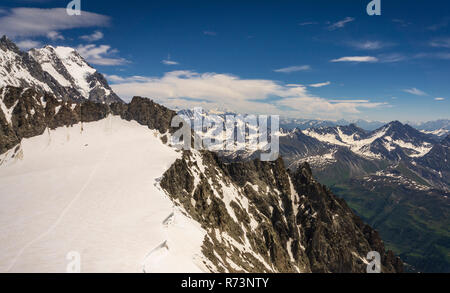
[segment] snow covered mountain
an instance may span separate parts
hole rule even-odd
[[[374,130],[384,125],[385,123],[378,121],[369,121],[361,119],[353,120],[347,120],[343,119],[335,121],[327,120],[305,119],[285,118],[281,119],[280,123],[283,128],[287,130],[291,130],[296,129],[304,130],[310,128],[330,127],[341,126],[345,126],[350,124],[354,124],[361,128],[365,130],[370,131]]]
[[[450,249],[447,235],[450,209],[450,163],[449,135],[439,140],[408,125],[395,121],[369,132],[352,125],[346,126],[312,128],[304,130],[285,131],[280,138],[280,152],[287,166],[294,170],[306,162],[310,164],[313,172],[320,182],[328,185],[339,196],[345,199],[358,214],[365,220],[379,229],[382,236],[390,245],[397,247],[397,251],[413,271],[433,272],[450,271],[450,263],[445,257]],[[411,248],[412,241],[416,245]]]
[[[430,137],[407,125],[404,125],[398,121],[394,121],[372,132],[367,132],[359,128],[355,125],[310,129],[304,130],[303,133],[320,141],[327,144],[346,147],[359,156],[369,159],[385,159],[396,160],[405,157],[421,157],[425,155],[432,149],[434,142]]]
[[[82,272],[365,272],[367,264],[366,256],[369,251],[377,251],[381,254],[383,272],[402,272],[402,262],[390,251],[386,252],[378,233],[359,219],[343,201],[337,198],[325,187],[314,180],[308,164],[303,164],[294,172],[289,172],[281,159],[274,162],[251,161],[227,164],[210,151],[179,151],[170,145],[170,136],[176,129],[170,128],[171,119],[176,113],[147,99],[135,97],[130,104],[118,103],[106,104],[87,101],[81,104],[60,101],[51,95],[28,89],[8,87],[1,90],[0,133],[3,146],[0,157],[0,220],[2,232],[0,236],[0,271],[5,272],[65,272],[68,264],[67,254],[74,251],[80,254]]]
[[[46,46],[40,49],[33,49],[28,52],[22,52],[14,43],[5,36],[0,39],[0,86],[9,85],[19,87],[29,87],[41,91],[46,91],[54,94],[56,98],[64,100],[80,101],[85,100],[108,103],[121,101],[119,97],[114,93],[103,76],[95,69],[90,66],[74,49],[66,47],[58,47]]]

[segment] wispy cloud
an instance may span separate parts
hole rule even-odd
[[[0,15],[0,34],[4,34],[10,37],[25,36],[23,37],[38,36],[46,36],[50,32],[55,32],[69,29],[102,26],[107,26],[110,21],[110,17],[99,14],[83,11],[80,16],[74,17],[68,16],[65,8],[39,9],[41,8],[12,8],[4,15]]]
[[[162,60],[161,62],[166,65],[178,65],[179,63],[175,61],[171,60]]]
[[[448,52],[434,52],[432,53],[420,53],[413,56],[413,58],[419,59],[424,58],[430,58],[446,60],[450,60],[450,53]]]
[[[392,44],[379,41],[352,41],[354,42],[349,42],[349,45],[357,49],[364,50],[377,50],[391,46],[392,46]]]
[[[423,91],[416,88],[412,88],[410,89],[405,89],[403,90],[404,92],[419,96],[424,96],[428,95],[427,93],[423,92]]]
[[[311,69],[312,68],[308,65],[303,65],[299,66],[292,66],[278,69],[274,70],[274,72],[283,73],[289,73],[301,71],[306,71]]]
[[[340,21],[334,23],[329,26],[328,25],[328,29],[332,31],[338,29],[345,27],[346,24],[354,21],[355,19],[352,17],[346,17],[346,18]]]
[[[203,31],[204,36],[205,35],[211,36],[215,36],[218,34],[216,32],[212,31]]]
[[[303,22],[298,24],[298,25],[303,26],[315,25],[319,23],[318,22],[314,22],[310,21],[311,22]]]
[[[446,99],[442,97],[436,97],[435,100],[438,101],[443,101]]]
[[[377,56],[377,58],[380,62],[385,63],[391,63],[403,61],[407,59],[408,59],[408,57],[402,54],[396,53],[390,53],[388,54],[382,54]]]
[[[412,24],[411,22],[408,22],[402,19],[392,19],[392,23],[393,22],[401,26],[402,27],[406,27]]]
[[[104,35],[101,31],[95,31],[95,32],[89,35],[86,35],[80,36],[80,39],[84,40],[88,42],[94,42],[103,39]]]
[[[290,86],[272,80],[256,79],[243,79],[233,75],[213,73],[199,73],[191,71],[173,71],[165,74],[161,77],[130,77],[106,76],[113,83],[112,87],[117,94],[126,99],[136,96],[156,97],[156,101],[172,108],[190,108],[194,106],[201,106],[207,109],[222,108],[244,113],[277,114],[295,117],[306,117],[341,118],[350,113],[360,113],[363,109],[383,107],[386,103],[374,103],[367,99],[328,100],[323,98],[311,95],[305,86],[291,84]]]
[[[169,54],[167,58],[161,61],[161,63],[162,63],[166,65],[177,65],[180,63],[178,62],[177,62],[171,59],[170,54]]]
[[[310,84],[309,86],[314,88],[318,88],[330,85],[332,83],[328,81],[326,82],[320,83]]]
[[[48,32],[46,36],[50,39],[54,41],[59,40],[63,40],[65,39],[64,36],[62,36],[59,32],[55,31],[52,31]]]
[[[41,43],[37,41],[31,40],[21,40],[23,41],[16,42],[16,45],[23,50],[27,50],[33,48],[37,48],[41,46]]]
[[[450,17],[446,17],[440,22],[435,24],[428,27],[427,28],[427,29],[432,31],[436,31],[442,28],[446,28],[449,25],[450,21]]]
[[[343,57],[336,59],[331,60],[331,62],[377,62],[378,60],[378,58],[371,56],[346,56],[348,57]]]
[[[365,100],[359,99],[360,100],[356,99],[336,99],[334,100],[329,100],[330,102],[335,103],[370,103],[370,100],[364,99]]]
[[[149,81],[152,79],[142,76],[137,76],[123,77],[116,75],[109,75],[105,74],[105,77],[112,83],[125,83],[140,82],[144,82]]]
[[[102,45],[98,46],[91,44],[89,45],[81,45],[77,47],[78,53],[85,58],[88,62],[93,64],[107,66],[122,65],[128,63],[128,61],[122,58],[113,57],[119,52],[115,49],[111,49],[110,45]]]
[[[441,39],[436,39],[430,42],[430,46],[434,47],[449,48],[450,48],[450,38],[439,38]]]

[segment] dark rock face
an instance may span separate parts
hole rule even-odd
[[[129,104],[118,103],[110,104],[111,111],[114,115],[118,115],[122,118],[128,121],[134,120],[143,125],[145,125],[152,129],[156,129],[163,134],[169,131],[169,132],[174,133],[170,126],[172,119],[176,114],[175,112],[155,103],[151,100],[145,98],[139,97],[134,97]]]
[[[70,126],[81,121],[77,109],[79,109],[80,105],[73,104],[69,101],[65,102],[57,99],[52,95],[47,93],[43,94],[32,89],[26,89],[8,86],[0,89],[0,93],[1,101],[5,108],[0,111],[0,155],[20,143],[23,138],[28,138],[40,135],[44,132],[46,128],[54,129],[63,126]]]
[[[273,162],[263,162],[256,160],[233,163],[225,163],[213,152],[183,151],[183,156],[170,167],[161,179],[160,185],[172,199],[174,203],[180,206],[188,215],[201,224],[207,233],[201,250],[208,260],[207,267],[214,272],[366,272],[365,257],[369,251],[377,251],[382,255],[382,272],[402,272],[403,263],[390,252],[386,252],[378,233],[361,221],[347,206],[344,201],[337,198],[326,188],[313,179],[309,165],[303,164],[293,173],[287,170],[281,158]],[[110,114],[117,115],[127,120],[134,120],[168,136],[176,130],[169,127],[175,112],[144,98],[136,97],[128,104],[119,103],[107,104],[88,101],[76,104],[59,100],[49,94],[42,94],[34,90],[11,87],[0,88],[2,107],[0,113],[0,153],[16,149],[21,139],[42,134],[45,130],[78,123],[95,121],[105,118]]]
[[[402,272],[403,268],[402,261],[390,252],[385,252],[384,245],[377,232],[361,221],[342,200],[337,198],[325,187],[316,182],[312,177],[309,165],[305,164],[300,166],[295,173],[290,174],[286,169],[281,158],[274,162],[262,162],[258,160],[228,164],[223,162],[214,154],[207,152],[197,154],[185,152],[182,159],[177,161],[165,174],[161,182],[161,187],[195,219],[208,231],[203,247],[205,254],[214,266],[211,270],[222,272],[229,271],[234,272],[238,271],[228,260],[248,272],[365,272],[367,265],[364,261],[368,252],[377,251],[382,256],[382,272]],[[247,246],[254,254],[233,253],[238,246]],[[226,203],[224,189],[231,190],[236,196],[230,203]],[[225,241],[217,236],[217,230],[235,240]],[[273,266],[268,268],[265,263]]]

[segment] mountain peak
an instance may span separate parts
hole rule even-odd
[[[46,45],[45,47],[32,49],[27,52],[23,52],[10,40],[4,35],[0,40],[0,48],[3,49],[0,53],[3,61],[0,65],[0,72],[4,73],[0,78],[0,84],[26,88],[30,87],[42,92],[50,92],[55,95],[58,99],[65,100],[79,101],[88,100],[109,103],[122,101],[112,90],[103,76],[84,59],[74,48],[68,47]],[[3,53],[4,51],[15,53],[11,54]]]
[[[3,35],[1,39],[0,40],[0,48],[7,50],[13,51],[17,53],[21,51],[20,50],[14,42],[9,39],[6,35]]]
[[[392,126],[396,126],[403,127],[404,125],[404,124],[397,120],[391,122],[387,125]]]

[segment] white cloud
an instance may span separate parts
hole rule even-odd
[[[284,68],[282,68],[274,70],[274,72],[284,73],[288,73],[302,71],[306,71],[311,69],[312,68],[308,65],[303,65],[301,66],[292,66]]]
[[[191,71],[173,71],[165,74],[161,77],[148,77],[136,76],[127,78],[114,76],[106,76],[113,83],[112,88],[118,95],[127,100],[134,96],[144,96],[153,98],[158,102],[172,108],[190,108],[200,106],[209,109],[220,108],[243,113],[276,114],[294,117],[325,118],[342,118],[349,113],[359,113],[361,109],[381,107],[385,103],[372,103],[368,100],[330,100],[314,96],[308,93],[305,86],[292,84],[288,86],[271,80],[257,79],[242,79],[234,75],[213,73],[199,73]]]
[[[416,88],[413,88],[409,89],[404,89],[403,91],[407,93],[414,94],[412,95],[424,96],[428,95],[428,94]]]
[[[343,57],[336,59],[331,60],[331,62],[377,62],[378,60],[378,58],[371,56],[349,56],[347,57]]]
[[[342,20],[332,24],[327,28],[330,30],[334,30],[345,27],[346,24],[351,22],[355,20],[354,18],[350,17],[346,17],[346,18]]]
[[[40,9],[41,8],[11,8],[6,14],[0,17],[0,34],[4,34],[10,37],[25,36],[46,36],[49,32],[53,32],[70,29],[77,28],[100,26],[104,26],[109,25],[110,17],[90,12],[82,11],[81,15],[73,16],[67,15],[65,8]]]
[[[446,99],[441,97],[436,97],[435,100],[438,101],[443,101]]]
[[[407,59],[407,57],[401,54],[395,53],[391,53],[387,54],[382,54],[377,57],[380,61],[381,62],[386,63],[390,63],[399,62]]]
[[[123,77],[116,75],[110,75],[104,74],[105,77],[112,83],[122,83],[141,82],[145,82],[150,80],[148,77],[140,76]]]
[[[434,47],[449,48],[450,48],[450,38],[439,38],[441,39],[436,39],[430,42],[430,46]]]
[[[162,60],[161,62],[166,65],[178,65],[179,63],[175,61],[171,60]]]
[[[90,63],[98,65],[108,66],[117,65],[122,65],[128,63],[128,61],[122,58],[111,57],[111,55],[115,55],[118,51],[112,48],[108,45],[102,45],[98,46],[92,44],[88,45],[81,45],[77,47],[77,52]]]
[[[350,45],[355,48],[363,50],[376,50],[384,48],[391,45],[391,44],[384,43],[380,41],[359,41],[361,42],[355,41],[357,42],[350,42]]]
[[[365,100],[359,99],[361,100],[351,99],[336,99],[334,100],[329,100],[330,102],[335,103],[370,103],[370,100],[364,99]]]
[[[65,39],[59,32],[55,31],[51,31],[47,33],[47,38],[48,38],[54,41],[57,40],[63,40]]]
[[[23,41],[16,42],[16,45],[23,50],[27,50],[32,48],[36,48],[41,46],[41,43],[37,41],[31,40],[21,40]]]
[[[327,86],[331,84],[331,82],[327,81],[328,82],[319,83],[311,84],[308,86],[315,88],[317,88]]]
[[[104,37],[104,34],[100,31],[95,31],[95,32],[89,35],[84,35],[80,37],[82,39],[88,42],[94,42],[100,40]]]

